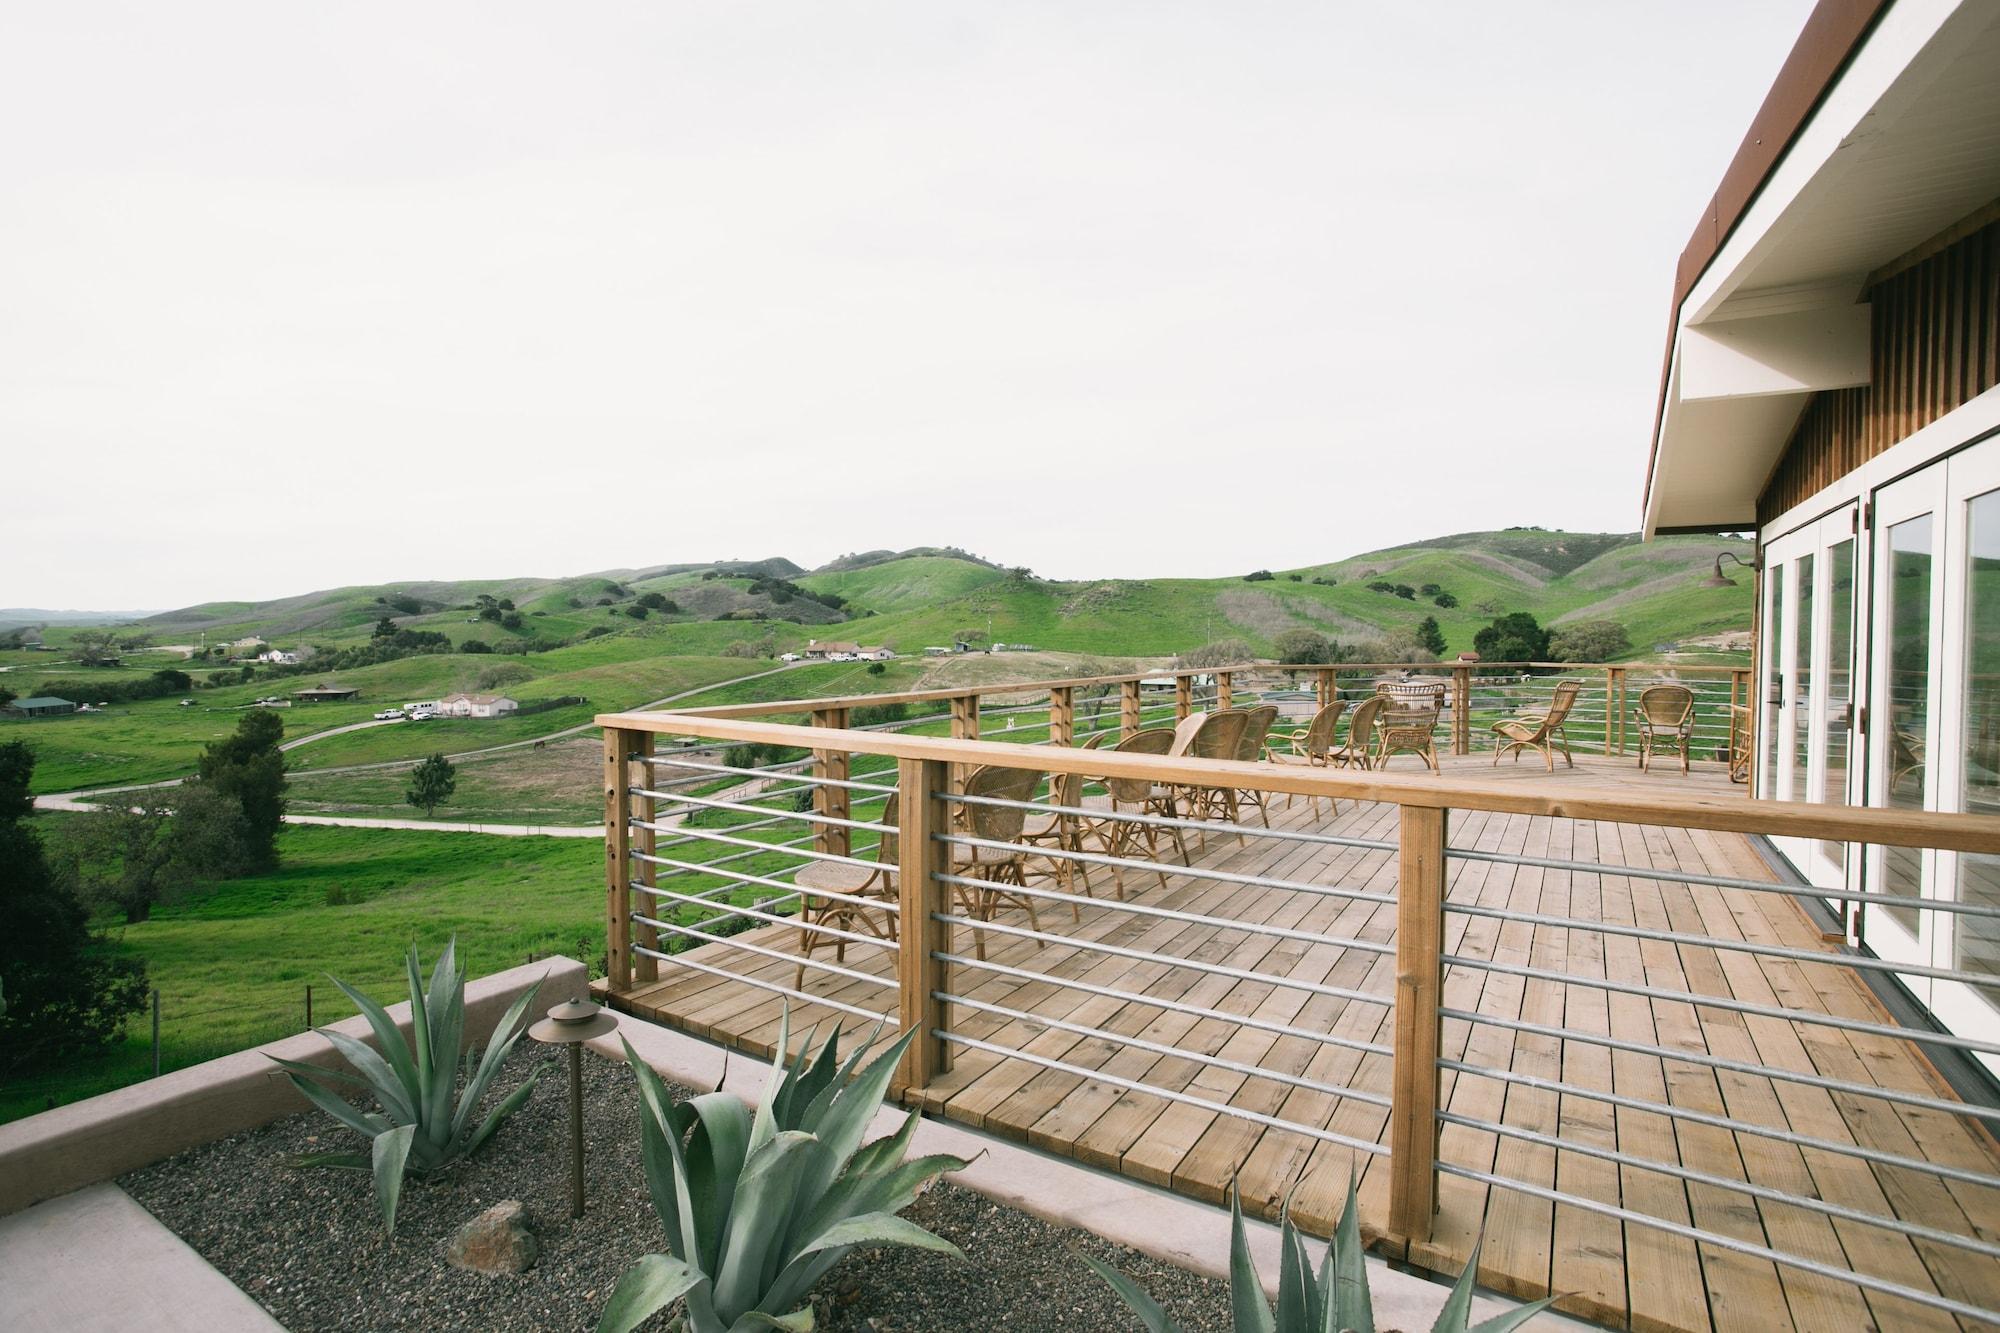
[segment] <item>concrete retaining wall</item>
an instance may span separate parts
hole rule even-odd
[[[311,1106],[282,1076],[269,1057],[277,1056],[337,1069],[345,1064],[323,1037],[307,1032],[177,1071],[150,1080],[0,1126],[0,1216],[122,1174],[192,1147],[265,1124]],[[555,956],[467,982],[465,1030],[467,1043],[483,1043],[510,1005],[525,989],[543,980],[538,1011],[586,990],[588,978],[584,963]],[[357,1015],[328,1027],[374,1044],[365,1018]],[[409,1030],[409,1005],[403,1002],[388,1010],[406,1036]]]

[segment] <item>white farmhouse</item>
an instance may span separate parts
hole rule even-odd
[[[436,709],[439,714],[445,716],[477,718],[493,718],[517,711],[519,704],[509,697],[460,693],[455,693],[446,696],[437,702]]]

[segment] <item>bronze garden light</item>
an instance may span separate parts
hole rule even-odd
[[[583,1042],[616,1030],[616,1017],[588,999],[574,998],[550,1008],[547,1016],[529,1029],[528,1036],[539,1042],[555,1045],[567,1045],[570,1050],[570,1116],[572,1168],[572,1218],[581,1218],[584,1212],[584,1145],[582,1119],[581,1049]]]

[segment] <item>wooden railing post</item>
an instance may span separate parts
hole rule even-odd
[[[1337,696],[1338,689],[1336,672],[1333,668],[1323,667],[1316,671],[1316,707],[1324,708],[1331,704]]]
[[[1452,669],[1453,711],[1453,751],[1455,755],[1464,756],[1471,753],[1470,684],[1470,668],[1460,664]]]
[[[841,819],[851,818],[850,788],[834,785],[814,785],[812,798],[815,814]],[[851,753],[843,749],[827,749],[813,751],[813,776],[845,782],[851,774]],[[817,851],[847,856],[851,848],[851,830],[841,825],[815,824],[813,830],[814,846]],[[811,716],[812,726],[842,730],[848,725],[849,715],[847,708],[815,709]]]
[[[1121,711],[1120,742],[1128,740],[1142,728],[1142,686],[1139,680],[1121,681]]]
[[[1626,749],[1627,692],[1628,688],[1626,668],[1610,666],[1607,670],[1607,718],[1605,740],[1605,750],[1607,754],[1613,753],[1613,732],[1614,726],[1610,713],[1614,706],[1612,699],[1612,686],[1615,682],[1615,754],[1623,756]]]
[[[606,977],[613,994],[627,992],[632,988],[631,919],[631,801],[626,759],[638,743],[635,733],[616,728],[606,728],[603,734],[606,879]]]
[[[935,836],[950,828],[950,811],[944,799],[950,779],[947,765],[940,762],[905,758],[898,762],[900,832],[898,876],[899,930],[899,1026],[920,1034],[905,1051],[898,1074],[906,1088],[923,1088],[950,1067],[949,1048],[935,1033],[948,1027],[948,1013],[935,993],[947,990],[947,966],[935,956],[950,949],[950,925],[934,918],[948,908],[947,886],[937,876],[948,872],[947,847]]]
[[[1233,706],[1233,673],[1219,670],[1216,674],[1217,686],[1217,710],[1226,710]]]
[[[950,701],[951,723],[951,734],[954,739],[967,740],[979,740],[981,731],[980,712],[980,696],[976,693],[953,696]],[[961,786],[972,769],[967,765],[954,765],[952,769],[952,781],[955,788]]]
[[[1192,674],[1176,674],[1175,679],[1175,709],[1176,723],[1183,721],[1192,713]]]
[[[1390,1131],[1390,1234],[1403,1246],[1428,1240],[1435,1210],[1440,1031],[1442,918],[1445,872],[1446,811],[1406,805],[1399,810],[1400,846],[1392,1103]]]
[[[652,983],[659,979],[658,958],[634,950],[631,955],[631,969],[635,983]],[[651,731],[629,732],[631,740],[626,752],[642,761],[655,753],[656,737]],[[632,925],[632,943],[650,950],[658,950],[658,928],[636,920]],[[651,826],[633,830],[633,849],[650,857],[656,852],[656,835]],[[632,798],[630,811],[649,826],[657,816],[657,801],[650,797]],[[630,785],[652,788],[656,785],[654,770],[648,765],[638,761],[628,771],[634,779]],[[648,897],[642,907],[650,914],[657,913],[656,900]],[[654,874],[651,862],[641,862],[648,868],[642,873],[650,879]]]
[[[1074,688],[1067,686],[1051,687],[1049,709],[1051,743],[1068,747],[1073,744],[1075,724]]]

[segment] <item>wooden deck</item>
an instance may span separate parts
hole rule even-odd
[[[1588,1211],[1443,1175],[1433,1239],[1412,1260],[1455,1274],[1483,1226],[1482,1282],[1521,1297],[1568,1291],[1565,1309],[1617,1326],[1664,1330],[1955,1328],[1949,1315]],[[1336,1219],[1350,1169],[1361,1171],[1364,1219],[1379,1224],[1386,1206],[1387,1158],[1017,1059],[959,1048],[949,1074],[911,1097],[933,1112],[1213,1202],[1239,1180],[1246,1207],[1272,1216],[1289,1195],[1298,1220],[1324,1235]],[[1745,1133],[1445,1071],[1439,1103],[1447,1110],[1988,1240],[2000,1235],[2000,1192]],[[1200,972],[1170,958],[1212,962],[1390,997],[1394,956],[1090,907],[1073,923],[1057,903],[1042,906],[1044,930],[1172,957],[1147,963],[992,934],[993,962],[1388,1045],[1388,1007]],[[1439,1158],[1992,1307],[2000,1305],[2000,1263],[1934,1242],[1467,1127],[1443,1126]],[[1962,1116],[1447,1019],[1444,1056],[1987,1173],[2000,1171],[1995,1143]],[[1931,1095],[1954,1095],[1912,1043],[1458,966],[1446,969],[1447,1007]],[[1848,969],[1448,912],[1446,952],[1876,1021],[1889,1016]],[[1789,896],[1455,859],[1448,864],[1448,901],[1820,950],[1820,932]],[[957,968],[952,990],[974,999],[1381,1096],[1390,1092],[1390,1058],[1018,978]],[[1384,1107],[955,1006],[954,1031],[1071,1065],[1371,1141],[1383,1141]],[[1553,818],[1455,812],[1448,836],[1452,847],[1769,879],[1767,867],[1741,836]],[[1130,875],[1132,901],[1388,944],[1396,931],[1394,906],[1208,880]],[[756,987],[661,963],[662,979],[615,1000],[621,1009],[761,1055],[776,1041],[781,999]],[[1195,858],[1203,866],[1393,894],[1395,852],[1212,834]],[[1574,773],[1474,757],[1445,764],[1508,782],[1615,784],[1682,794],[1730,789],[1718,766],[1641,775],[1633,762],[1580,761]],[[1394,840],[1396,807],[1343,803],[1336,817],[1274,797],[1274,826]],[[792,966],[718,943],[684,957],[789,986]],[[809,972],[808,990],[894,1015],[895,990]],[[847,966],[893,979],[894,953],[855,946]],[[772,948],[794,948],[795,931],[772,927],[741,937]],[[838,1016],[832,1009],[798,1006],[793,1032]]]

